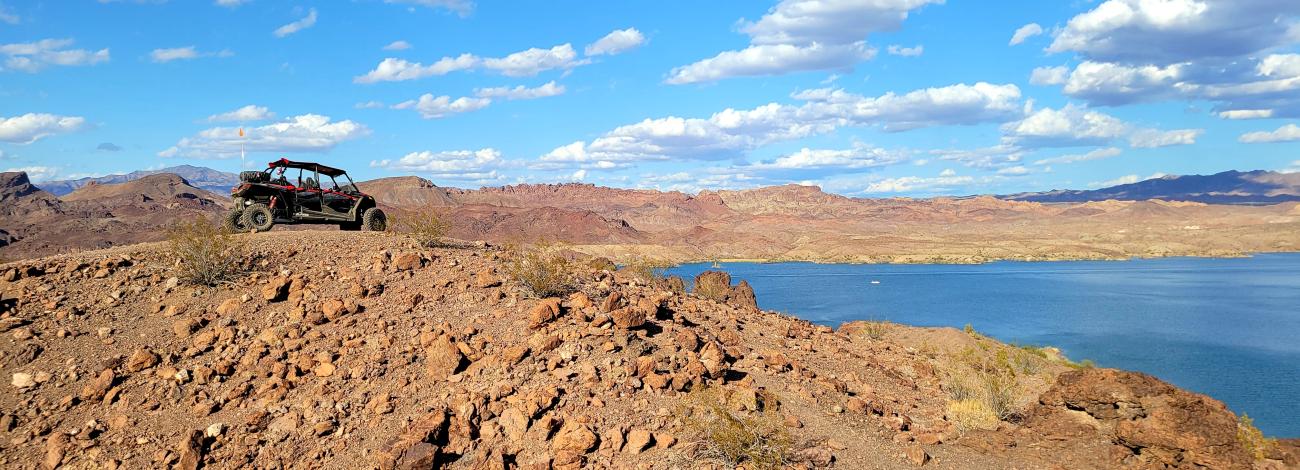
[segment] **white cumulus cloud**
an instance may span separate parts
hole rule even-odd
[[[334,121],[329,117],[315,114],[305,114],[288,118],[283,121],[245,129],[245,137],[239,136],[239,127],[217,127],[204,130],[190,137],[183,138],[174,146],[158,153],[160,157],[229,158],[240,155],[241,146],[251,152],[316,153],[328,152],[341,143],[367,136],[372,132],[364,125],[350,120]]]
[[[427,151],[411,152],[395,160],[388,159],[372,161],[370,167],[410,172],[426,173],[438,178],[475,180],[492,179],[498,176],[496,172],[505,162],[500,151],[493,148],[484,148],[479,150]]]
[[[832,168],[854,169],[873,168],[902,163],[908,159],[908,155],[904,152],[895,151],[856,143],[851,149],[811,149],[806,147],[794,153],[779,157],[769,162],[763,162],[749,166],[756,169],[790,170],[805,169]]]
[[[1005,124],[1003,128],[1004,138],[1010,143],[1021,146],[1040,147],[1102,145],[1128,134],[1130,129],[1126,123],[1110,115],[1068,104],[1060,109],[1044,108],[1030,113],[1022,120]]]
[[[451,72],[472,70],[481,68],[491,70],[506,76],[516,77],[533,76],[545,71],[557,69],[566,70],[589,63],[587,59],[577,59],[577,52],[567,43],[547,49],[532,48],[497,58],[484,58],[467,53],[454,57],[444,57],[430,65],[393,58],[385,58],[370,72],[354,78],[354,82],[367,84],[388,81],[403,81],[443,75]]]
[[[877,52],[865,42],[869,33],[897,30],[911,11],[931,3],[943,3],[939,0],[782,0],[756,22],[742,22],[741,31],[750,37],[750,45],[744,49],[721,52],[713,57],[675,68],[669,73],[668,84],[707,82],[742,76],[777,75],[801,71],[847,69],[860,62],[873,58]]]
[[[520,85],[512,88],[508,87],[479,88],[475,90],[475,95],[482,98],[500,98],[510,100],[519,100],[534,99],[555,96],[563,94],[566,90],[563,85],[558,85],[555,81],[551,81],[538,87],[530,88]]]
[[[1057,66],[1053,67],[1038,67],[1032,70],[1030,78],[1030,84],[1035,85],[1043,86],[1050,85],[1060,85],[1066,83],[1067,77],[1069,73],[1069,68],[1065,66]]]
[[[250,104],[229,112],[221,113],[209,116],[206,121],[213,122],[239,122],[258,121],[272,119],[275,117],[275,113],[271,112],[267,107],[252,105]]]
[[[616,55],[642,45],[645,41],[643,34],[635,28],[628,28],[621,30],[616,30],[610,33],[591,44],[585,47],[584,53],[588,56],[609,55]]]
[[[75,116],[64,116],[41,113],[29,113],[12,117],[0,116],[0,142],[23,144],[28,144],[50,136],[78,131],[87,127],[86,121],[83,117]]]
[[[38,72],[50,66],[84,66],[107,62],[110,58],[110,54],[107,48],[96,51],[81,49],[68,49],[75,41],[71,39],[45,39],[39,41],[27,43],[14,43],[0,45],[0,56],[5,56],[2,70],[16,70],[31,73]]]
[[[1265,143],[1288,142],[1300,141],[1300,127],[1295,124],[1286,124],[1273,131],[1262,131],[1246,133],[1239,137],[1239,141],[1243,143]]]
[[[919,45],[912,47],[906,47],[898,45],[891,45],[887,47],[887,54],[909,57],[913,57],[922,55],[924,51],[924,45]]]
[[[1143,129],[1133,132],[1129,137],[1130,146],[1134,148],[1154,148],[1179,145],[1188,145],[1195,144],[1197,138],[1204,133],[1204,129],[1186,129],[1163,131],[1152,129]]]
[[[902,94],[889,93],[876,97],[866,97],[835,89],[806,90],[794,94],[792,98],[804,102],[799,105],[770,103],[750,109],[725,109],[705,118],[687,118],[672,116],[644,120],[638,123],[620,126],[588,142],[581,141],[562,146],[543,156],[542,161],[572,162],[660,160],[674,158],[714,160],[735,157],[767,144],[827,133],[844,126],[879,126],[888,131],[898,131],[933,126],[1004,122],[1020,115],[1020,92],[1016,86],[978,83],[973,85],[962,84],[917,90]]]
[[[1018,45],[1030,38],[1039,35],[1043,33],[1043,29],[1038,23],[1029,23],[1015,30],[1012,37],[1009,42],[1009,45],[1013,46]]]
[[[491,99],[487,98],[461,97],[454,99],[445,95],[435,97],[431,94],[426,93],[415,100],[410,100],[393,105],[392,109],[413,109],[419,112],[423,118],[428,119],[442,118],[449,115],[470,112],[482,109],[491,104]]]

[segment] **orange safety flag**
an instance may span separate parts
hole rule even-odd
[[[239,128],[239,135],[240,137],[244,137],[244,131],[241,126],[241,128]]]

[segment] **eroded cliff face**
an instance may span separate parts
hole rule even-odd
[[[1139,374],[1103,369],[1077,369],[1049,351],[1027,352],[972,333],[860,321],[834,329],[756,308],[750,289],[730,283],[709,297],[677,290],[680,283],[641,279],[629,272],[589,268],[607,263],[573,263],[570,293],[555,298],[535,299],[507,273],[511,254],[482,244],[427,250],[400,236],[356,232],[240,234],[250,274],[219,288],[187,286],[174,278],[175,262],[158,243],[25,261],[0,267],[0,356],[10,392],[0,395],[0,463],[9,468],[106,466],[120,468],[322,466],[332,468],[726,468],[723,415],[766,437],[786,465],[798,468],[894,468],[913,465],[941,468],[1238,468],[1296,465],[1292,444],[1284,442],[1258,461],[1236,439],[1237,421],[1220,403]],[[978,385],[994,379],[1011,391],[1006,400],[989,403]]]

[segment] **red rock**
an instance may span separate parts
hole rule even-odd
[[[916,466],[923,466],[930,461],[930,455],[919,445],[912,445],[905,448],[905,453],[909,462]]]
[[[620,308],[611,312],[611,318],[617,328],[630,329],[642,326],[646,323],[646,317],[644,312],[636,309],[628,308]]]
[[[408,271],[418,269],[423,266],[423,259],[418,253],[410,252],[397,255],[393,259],[393,268],[398,271]]]
[[[133,373],[155,366],[159,361],[159,357],[155,354],[144,348],[140,348],[135,350],[127,360],[124,366],[127,372]]]
[[[538,329],[554,320],[560,316],[560,304],[561,300],[558,298],[549,298],[543,300],[533,307],[529,314],[529,329]]]
[[[278,302],[284,300],[287,296],[290,283],[289,279],[283,276],[278,276],[273,278],[263,287],[262,292],[263,299],[269,302]]]
[[[447,335],[440,335],[426,350],[426,371],[431,379],[438,380],[446,379],[458,371],[464,358],[462,353]]]

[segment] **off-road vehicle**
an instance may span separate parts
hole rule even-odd
[[[240,232],[251,230],[264,231],[271,229],[274,224],[337,224],[341,230],[359,230],[384,231],[387,226],[386,214],[377,207],[373,197],[359,191],[345,171],[313,162],[295,162],[283,158],[269,163],[264,171],[241,171],[239,184],[230,191],[236,207],[225,218],[225,225],[233,231]]]

